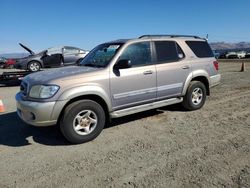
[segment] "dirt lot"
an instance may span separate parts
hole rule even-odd
[[[19,87],[0,87],[0,95],[7,109],[6,113],[0,115],[0,187],[106,187],[218,187],[250,187],[250,63],[246,64],[247,71],[239,72],[241,63],[220,63],[220,71],[222,75],[222,84],[213,90],[205,105],[201,110],[190,112],[183,111],[179,104],[115,120],[97,139],[91,142],[79,145],[69,145],[60,134],[56,127],[42,128],[31,127],[21,122],[15,113],[15,105],[14,96]]]

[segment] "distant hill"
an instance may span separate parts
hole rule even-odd
[[[0,57],[11,58],[15,59],[25,57],[29,55],[28,53],[3,53],[5,54],[0,54]]]
[[[219,42],[213,42],[215,43],[210,43],[211,48],[214,50],[230,50],[235,49],[233,50],[237,49],[239,50],[250,49],[250,42],[243,42],[235,43]]]

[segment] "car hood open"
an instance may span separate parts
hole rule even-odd
[[[32,55],[36,54],[35,53],[27,47],[24,45],[20,43],[18,44]]]

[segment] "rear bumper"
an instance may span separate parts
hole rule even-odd
[[[215,75],[210,77],[210,88],[215,86],[219,84],[220,84],[221,79],[221,75],[219,74]]]

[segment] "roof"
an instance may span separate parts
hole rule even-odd
[[[139,37],[139,39],[146,38],[189,38],[200,39],[204,39],[199,37],[200,36],[190,35],[172,35],[168,34],[166,35],[143,35]]]
[[[120,39],[108,42],[106,43],[125,43],[132,40],[149,39],[159,39],[168,38],[183,39],[187,39],[191,40],[189,39],[200,40],[207,40],[204,38],[202,38],[198,36],[190,35],[143,35],[139,37],[134,39]]]

